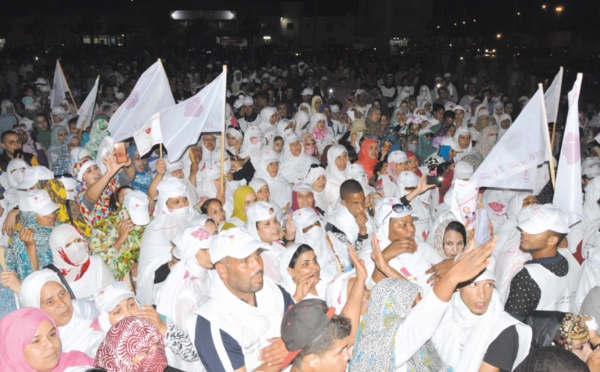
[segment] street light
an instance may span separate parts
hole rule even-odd
[[[545,10],[547,9],[547,5],[546,4],[542,4],[542,9]]]
[[[502,38],[502,34],[501,33],[497,33],[496,36],[497,39],[501,39]]]
[[[564,7],[559,5],[555,7],[555,10],[557,14],[557,18],[559,18],[561,14],[564,10]]]

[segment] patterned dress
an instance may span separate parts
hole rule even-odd
[[[123,207],[106,218],[99,221],[92,230],[89,245],[92,254],[102,259],[116,278],[120,281],[129,272],[134,263],[138,262],[140,251],[142,237],[146,226],[136,226],[129,234],[128,238],[123,244],[120,249],[115,249],[114,244],[118,238],[118,227],[121,220],[120,211]]]

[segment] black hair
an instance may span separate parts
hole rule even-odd
[[[200,208],[202,214],[208,215],[208,208],[210,204],[216,201],[217,202],[221,205],[222,205],[222,203],[219,199],[213,198],[212,198],[205,201]]]
[[[283,137],[281,136],[274,136],[273,139],[273,143],[278,140],[284,141]]]
[[[346,149],[348,160],[352,163],[354,163],[357,159],[358,155],[355,148],[350,143],[346,142],[342,143],[342,144]]]
[[[68,121],[68,124],[69,126],[74,123],[75,124],[77,124],[78,118],[76,117],[73,118]]]
[[[448,169],[452,163],[453,162],[445,162],[438,165],[437,164],[436,170],[436,174],[440,175],[440,176],[444,174]]]
[[[362,187],[359,182],[353,179],[350,179],[343,182],[340,187],[340,199],[345,201],[347,197],[351,194],[355,194],[363,192],[364,194],[364,191]]]
[[[2,133],[0,137],[0,142],[4,142],[6,136],[9,135],[14,135],[18,136],[18,135],[15,131],[11,130],[7,130],[3,132]]]
[[[133,190],[131,186],[125,185],[121,186],[115,190],[111,196],[109,202],[109,209],[114,212],[115,211],[120,207],[117,206],[118,198],[118,197],[121,191],[128,189]]]
[[[458,221],[451,221],[447,226],[444,232],[444,236],[446,232],[450,230],[455,231],[461,234],[463,239],[463,242],[466,246],[467,242],[467,234],[465,226],[460,222]]]
[[[448,110],[444,112],[443,117],[444,120],[449,117],[453,119],[453,121],[456,117],[456,115],[454,111],[452,111]]]
[[[293,255],[289,263],[288,267],[292,269],[294,269],[296,265],[298,258],[304,253],[308,251],[310,251],[314,252],[313,248],[306,244],[301,244],[296,250]]]
[[[321,356],[332,348],[335,342],[346,338],[350,335],[352,327],[350,319],[342,315],[333,315],[330,322],[325,327],[308,345],[304,347],[298,356],[294,359],[293,364],[296,368],[302,368],[303,358],[308,355],[313,354]],[[327,311],[326,305],[323,303],[324,312]]]
[[[440,110],[445,111],[445,109],[444,105],[437,103],[433,103],[431,112],[436,112]]]

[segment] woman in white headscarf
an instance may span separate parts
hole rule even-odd
[[[76,350],[84,352],[91,357],[95,356],[98,347],[104,337],[97,324],[98,312],[91,301],[72,299],[56,273],[48,269],[44,269],[34,272],[26,277],[21,286],[19,294],[19,302],[21,307],[35,307],[41,309],[51,316],[60,332],[63,352]]]
[[[426,191],[425,193],[415,196],[410,202],[412,209],[412,214],[414,218],[414,223],[416,230],[415,237],[422,241],[426,241],[430,230],[432,220],[429,207],[429,198],[430,192]],[[414,172],[408,171],[404,171],[399,174],[397,181],[397,187],[395,197],[401,198],[407,195],[416,188],[419,182],[419,177]]]
[[[310,121],[310,117],[309,113],[299,108],[295,115],[292,118],[292,120],[295,124],[295,132],[300,136],[305,133],[308,132],[309,123]]]
[[[494,117],[495,123],[496,125],[500,126],[501,118],[500,120],[501,117],[504,113],[504,104],[499,102],[494,104],[493,119]]]
[[[55,227],[50,235],[49,244],[52,251],[53,261],[54,266],[59,269],[78,299],[92,300],[96,293],[103,287],[115,281],[114,277],[102,260],[98,257],[89,255],[88,243],[84,237],[78,232],[76,228],[68,224],[63,224]]]
[[[180,230],[186,226],[199,215],[190,205],[185,184],[182,180],[172,177],[165,177],[157,187],[159,194],[155,209],[153,214],[154,218],[147,227],[142,238],[138,270],[138,298],[142,305],[153,305],[154,283],[155,272],[159,267],[172,259],[170,248],[172,240]]]
[[[280,173],[289,183],[295,183],[303,179],[307,174],[313,159],[312,157],[305,153],[303,144],[299,137],[294,133],[290,133],[284,137],[284,148],[281,160]]]
[[[497,143],[499,131],[498,127],[494,125],[490,125],[484,128],[483,128],[480,134],[477,142],[474,148],[477,151],[485,158],[486,158],[493,148],[496,143]]]
[[[328,235],[324,228],[323,222],[317,214],[312,208],[301,208],[292,213],[292,220],[296,229],[295,242],[310,245],[313,249],[321,266],[320,278],[328,284],[343,272],[343,265],[340,260],[339,255],[347,255],[347,248],[337,239],[331,239]]]
[[[328,210],[333,210],[340,197],[340,187],[343,182],[350,178],[348,174],[348,156],[346,148],[341,145],[334,145],[329,148],[327,155],[327,159],[328,163],[326,171],[326,175],[327,183],[325,187],[325,191],[328,205]]]
[[[225,192],[221,193],[220,178],[220,168],[219,164],[207,165],[202,172],[201,186],[198,189],[200,199],[209,199],[216,198],[220,200],[226,213],[226,219],[231,216],[233,209],[233,193],[238,187],[231,187],[230,182],[237,182],[225,180]],[[229,162],[226,161],[224,170],[227,174],[229,170]]]
[[[431,102],[433,101],[429,87],[425,85],[423,85],[420,87],[419,94],[417,97],[417,102],[424,100]]]
[[[23,180],[26,169],[30,168],[29,164],[22,159],[18,158],[12,158],[8,164],[7,170],[0,175],[0,184],[5,190],[3,194],[7,207],[3,206],[7,212],[15,207],[19,203],[20,197],[23,193],[18,191],[18,186]]]
[[[512,124],[512,118],[507,114],[500,114],[498,118],[498,141],[501,139],[508,130]]]
[[[270,200],[279,206],[284,209],[287,204],[291,202],[292,189],[288,181],[283,176],[280,171],[280,163],[279,156],[273,149],[264,149],[256,172],[255,177],[264,179],[269,186],[270,194],[271,195]]]
[[[258,127],[254,126],[249,126],[246,131],[243,139],[242,146],[240,150],[239,158],[244,159],[250,158],[249,159],[256,170],[258,166],[261,154],[261,150],[263,146],[266,142],[264,139],[262,130]]]
[[[335,137],[332,129],[327,126],[327,118],[324,114],[316,113],[311,118],[308,132],[313,133],[319,153],[323,153],[324,149],[329,145],[336,143]]]
[[[264,268],[264,274],[277,283],[281,283],[281,278],[279,272],[279,264],[282,254],[286,248],[280,243],[281,233],[281,226],[278,220],[273,206],[269,203],[260,201],[255,203],[248,207],[247,212],[247,221],[245,226],[247,231],[255,238],[269,245],[267,250],[262,253]]]
[[[308,173],[306,176],[306,182],[311,185],[311,186],[315,200],[315,206],[318,208],[326,215],[328,211],[328,205],[326,191],[326,187],[327,181],[325,168],[319,165],[313,164],[309,169]]]
[[[197,308],[208,300],[208,291],[210,287],[210,280],[209,273],[213,266],[210,260],[209,248],[212,237],[216,232],[217,228],[213,220],[203,217],[180,231],[172,241],[175,246],[172,255],[180,261],[172,267],[167,279],[158,291],[156,297],[157,311],[161,314],[174,321],[180,328],[185,329],[186,318]]]
[[[302,299],[324,299],[326,294],[327,284],[320,276],[321,268],[316,254],[311,246],[307,244],[300,244],[296,243],[286,248],[281,257],[279,268],[279,272],[282,279],[281,284],[286,291],[291,294],[296,294],[297,290],[299,286],[309,286],[306,296]]]
[[[258,126],[262,132],[265,139],[270,143],[272,139],[276,134],[276,123],[278,122],[277,111],[276,107],[266,107],[261,110],[260,116],[262,121],[258,125]]]

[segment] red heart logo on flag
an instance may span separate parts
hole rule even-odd
[[[151,128],[150,126],[149,128],[148,128],[145,130],[146,134],[150,134],[152,129]]]

